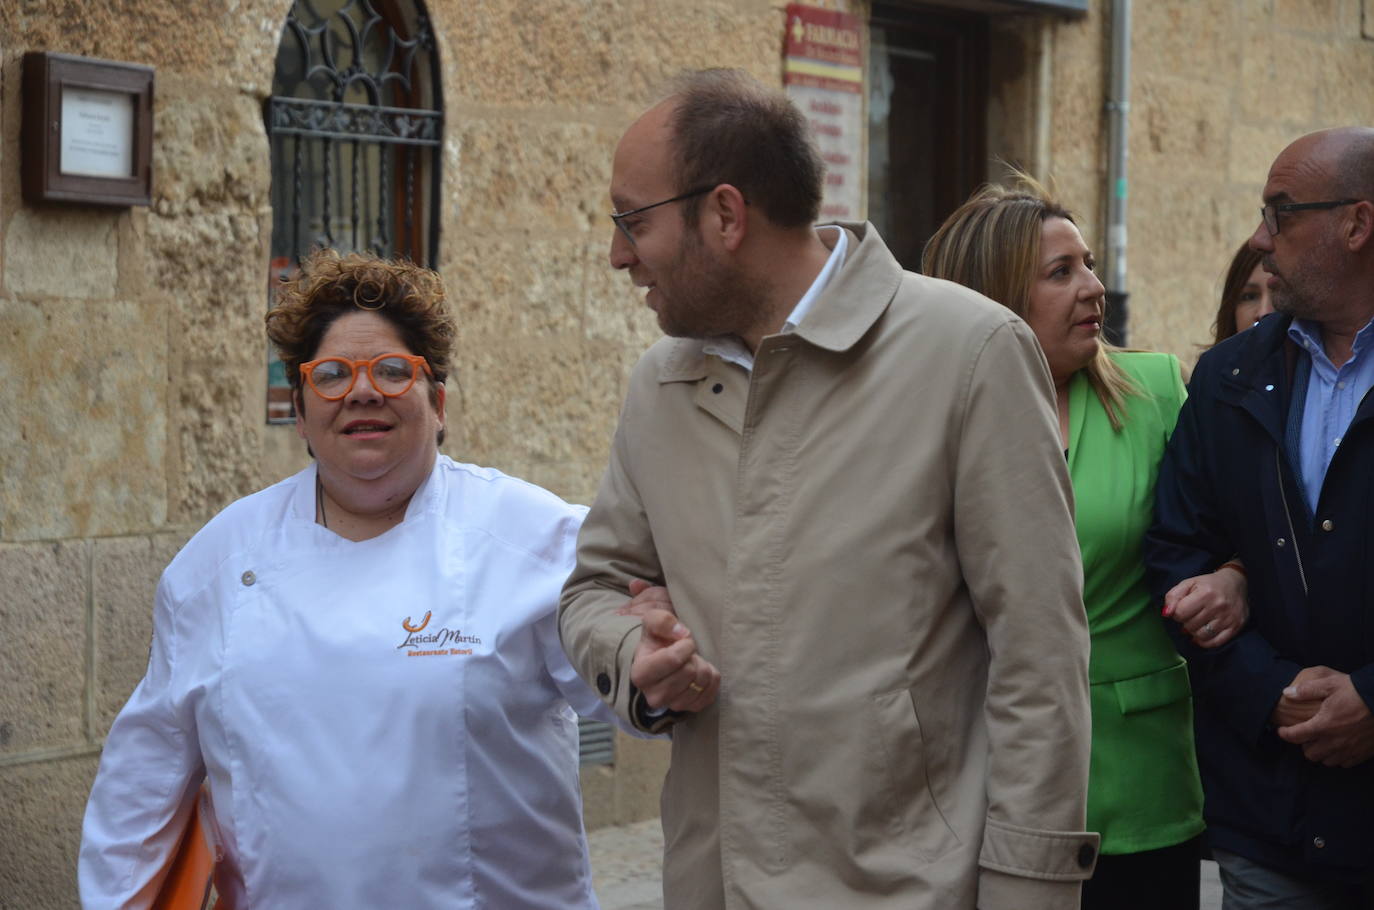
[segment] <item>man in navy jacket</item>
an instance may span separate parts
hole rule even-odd
[[[1374,907],[1374,559],[1374,397],[1365,394],[1374,383],[1374,129],[1346,128],[1305,135],[1277,156],[1265,184],[1263,217],[1249,244],[1261,253],[1278,312],[1203,355],[1198,365],[1158,480],[1156,523],[1145,543],[1151,586],[1160,602],[1171,589],[1237,559],[1248,576],[1249,618],[1241,633],[1215,649],[1200,649],[1174,622],[1168,624],[1190,666],[1196,702],[1197,745],[1205,792],[1208,833],[1227,894],[1227,908],[1289,907],[1316,910]]]

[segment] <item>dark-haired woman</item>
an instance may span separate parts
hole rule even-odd
[[[214,877],[224,904],[241,908],[596,908],[581,822],[575,710],[611,719],[609,712],[568,666],[557,637],[555,609],[584,510],[522,481],[438,455],[454,331],[437,274],[407,264],[325,253],[312,257],[267,320],[292,384],[299,430],[315,463],[291,478],[233,503],[197,533],[166,569],[158,586],[149,670],[111,728],[85,817],[78,877],[87,908],[147,907],[203,779],[208,784],[221,860]]]
[[[1213,345],[1253,326],[1260,319],[1274,311],[1266,274],[1262,267],[1262,254],[1248,246],[1248,242],[1241,245],[1234,255],[1229,265],[1213,327]]]

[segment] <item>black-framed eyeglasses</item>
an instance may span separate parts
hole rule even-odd
[[[702,186],[665,200],[636,208],[625,212],[611,212],[610,217],[616,226],[633,246],[635,243],[635,239],[628,226],[622,220],[658,207],[681,201],[708,193],[715,188],[716,184],[706,185]]]
[[[1279,214],[1289,212],[1311,210],[1328,210],[1347,205],[1355,204],[1364,200],[1354,199],[1344,199],[1340,200],[1304,203],[1272,203],[1261,207],[1261,214],[1266,228],[1270,235],[1278,235],[1280,231]]]

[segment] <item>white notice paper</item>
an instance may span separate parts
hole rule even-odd
[[[59,167],[62,174],[103,177],[133,177],[133,136],[134,96],[126,93],[63,86],[62,92],[61,142]]]
[[[863,96],[857,93],[791,83],[786,88],[787,94],[809,121],[817,147],[826,165],[826,172],[820,216],[821,222],[864,220],[863,151]]]

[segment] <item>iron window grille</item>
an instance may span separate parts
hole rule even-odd
[[[438,57],[431,23],[421,0],[295,0],[286,18],[277,55],[272,95],[266,100],[264,113],[271,149],[273,223],[268,305],[278,285],[293,276],[303,256],[318,246],[407,259],[430,268],[436,263],[439,236],[438,201],[443,121]],[[293,419],[290,393],[280,361],[269,353],[268,420],[287,423]]]

